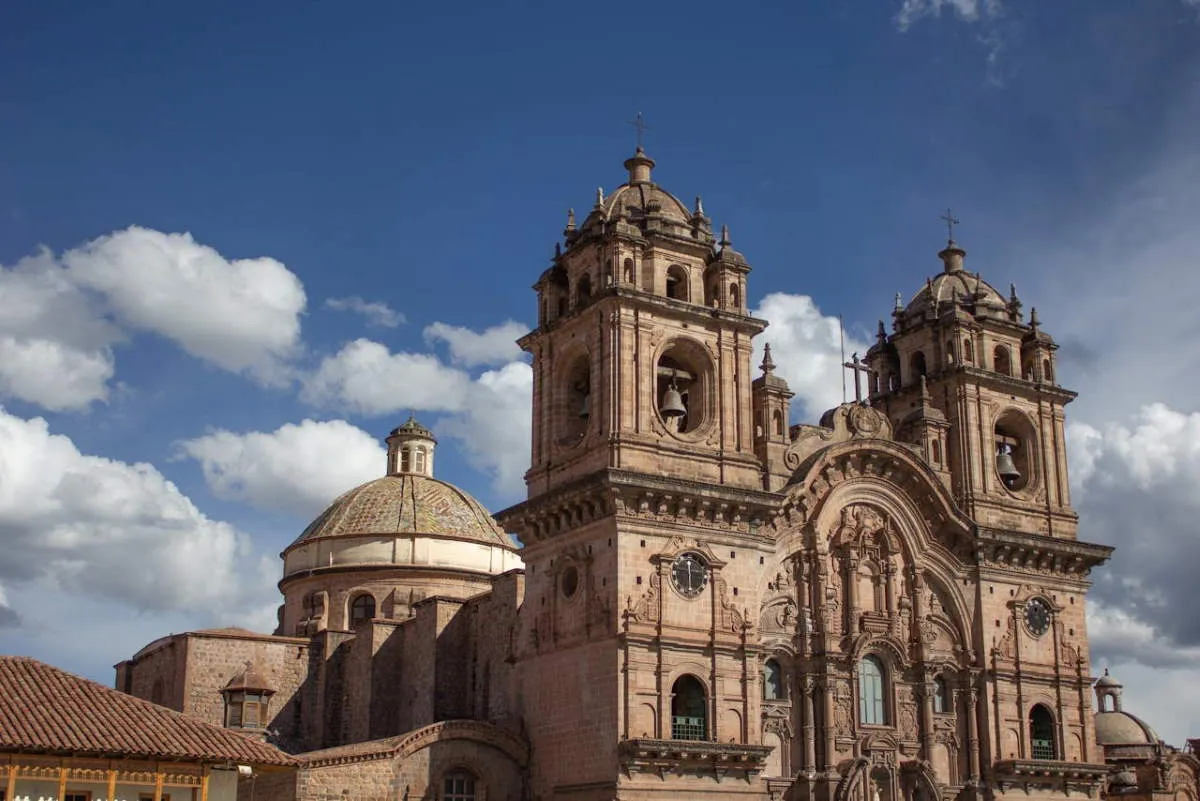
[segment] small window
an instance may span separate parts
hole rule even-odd
[[[581,276],[577,284],[577,291],[576,302],[577,306],[582,307],[590,303],[592,292],[591,288],[590,277],[586,274]]]
[[[933,707],[934,714],[949,714],[951,710],[950,693],[946,680],[941,676],[937,676],[934,680]]]
[[[230,728],[246,728],[257,729],[265,727],[269,720],[268,714],[269,694],[252,691],[234,691],[226,693],[226,726]]]
[[[970,338],[964,338],[963,343],[963,352],[962,357],[964,362],[969,363],[974,363],[974,349]]]
[[[1038,760],[1057,760],[1057,751],[1055,742],[1053,717],[1048,709],[1042,704],[1037,704],[1031,710],[1029,722],[1031,753],[1032,758]]]
[[[351,605],[351,623],[353,624],[374,618],[376,611],[376,602],[372,595],[364,593],[354,598]]]
[[[885,671],[879,658],[873,655],[868,655],[861,660],[859,667],[860,723],[868,725],[886,725],[885,684]]]
[[[935,438],[931,443],[931,451],[932,459],[935,465],[941,465],[942,459],[940,441]]]
[[[926,360],[923,351],[915,351],[910,358],[910,369],[911,375],[910,380],[915,382],[922,376],[927,375]]]
[[[442,801],[475,801],[476,796],[474,776],[464,771],[456,771],[446,775],[443,780]]]
[[[426,459],[427,453],[425,448],[419,445],[415,450],[415,460],[414,473],[423,474],[426,472]]]
[[[1043,373],[1042,378],[1044,382],[1053,384],[1054,380],[1052,364],[1050,359],[1043,359]]]
[[[784,700],[785,696],[782,673],[779,663],[773,659],[769,659],[764,663],[763,678],[763,690],[764,700]]]
[[[772,414],[773,426],[773,432],[775,436],[782,436],[784,432],[783,418],[781,410],[775,409]]]
[[[412,471],[411,460],[411,450],[408,448],[403,448],[401,451],[400,471],[406,473]]]
[[[740,290],[738,284],[731,284],[730,286],[729,293],[730,305],[733,310],[741,310]]]

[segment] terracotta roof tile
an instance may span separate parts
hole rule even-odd
[[[274,747],[242,735],[134,697],[27,657],[0,656],[0,750],[83,755],[117,754],[142,758],[223,761],[252,765],[294,765],[296,760]]]

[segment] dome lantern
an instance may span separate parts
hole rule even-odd
[[[410,414],[409,419],[400,426],[392,430],[386,440],[388,451],[387,475],[412,474],[433,477],[433,454],[437,442],[431,431],[422,425]]]

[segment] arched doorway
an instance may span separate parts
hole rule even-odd
[[[695,676],[685,675],[676,680],[672,688],[671,711],[672,718],[671,733],[672,739],[687,740],[707,740],[707,706],[705,688]]]

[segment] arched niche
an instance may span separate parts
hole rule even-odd
[[[654,407],[663,425],[669,433],[686,434],[699,434],[715,417],[715,391],[711,358],[703,346],[693,340],[680,338],[668,342],[655,360]],[[683,414],[667,414],[669,392],[673,403],[677,400],[682,406]]]

